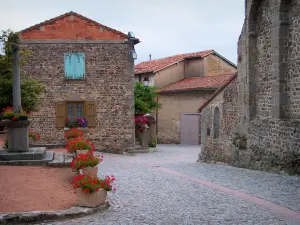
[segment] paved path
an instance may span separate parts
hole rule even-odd
[[[127,225],[132,224],[141,225],[145,224],[154,225],[221,224],[235,225],[248,224],[291,224],[300,225],[300,177],[279,175],[265,172],[247,170],[218,164],[196,163],[199,147],[188,147],[173,145],[159,145],[158,152],[129,156],[104,154],[104,161],[100,166],[100,175],[115,175],[117,179],[117,192],[108,195],[112,206],[105,212],[84,217],[65,221],[41,223],[57,225],[68,224],[93,225],[97,224],[104,225]]]

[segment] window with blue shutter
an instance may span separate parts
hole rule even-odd
[[[66,79],[73,79],[77,80],[84,79],[85,75],[85,54],[83,53],[65,53],[64,56],[64,65],[65,75]]]

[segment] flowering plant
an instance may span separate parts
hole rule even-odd
[[[77,137],[79,138],[71,139],[67,142],[66,148],[69,153],[76,152],[76,150],[90,150],[94,151],[95,149],[94,144],[88,140],[87,140],[82,137]]]
[[[40,134],[31,130],[28,130],[28,137],[30,137],[35,141],[39,140],[40,138]]]
[[[101,188],[107,191],[115,191],[114,184],[115,179],[114,176],[106,176],[105,179],[101,179],[94,177],[93,177],[86,175],[77,175],[79,176],[75,176],[72,181],[72,184],[75,190],[78,188],[81,189],[82,192],[87,193],[92,193],[96,191],[99,191],[100,189]]]
[[[99,179],[100,181],[100,187],[107,191],[116,191],[115,182],[114,184],[115,180],[115,178],[112,174],[112,176],[106,176],[105,179]]]
[[[98,165],[99,163],[103,161],[103,156],[100,157],[94,156],[92,151],[88,151],[88,153],[86,154],[80,154],[76,157],[74,157],[70,165],[73,171],[76,172],[83,168],[90,167],[94,167]]]
[[[143,132],[149,128],[151,124],[153,124],[155,121],[154,117],[153,117],[149,114],[138,114],[140,115],[136,115],[134,123],[135,123],[136,128],[138,131]]]
[[[88,123],[87,118],[83,117],[84,118],[77,118],[76,121],[78,122],[78,126],[81,127],[87,127],[88,125]]]
[[[81,137],[83,137],[83,131],[80,130],[76,128],[72,128],[64,134],[64,138],[67,140],[76,138]]]
[[[70,118],[67,118],[66,121],[65,126],[69,128],[85,127],[89,126],[88,125],[88,123],[87,118],[83,117],[81,118],[77,118],[74,120],[70,120]]]
[[[2,117],[5,119],[9,119],[14,121],[21,120],[27,120],[28,118],[29,113],[25,112],[21,106],[21,109],[19,113],[14,112],[14,108],[10,106],[7,107],[2,110]]]

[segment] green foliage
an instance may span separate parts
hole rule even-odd
[[[0,108],[4,108],[8,106],[12,106],[13,104],[12,69],[12,50],[11,43],[18,43],[19,39],[18,35],[10,30],[2,31],[0,38],[0,45],[2,45],[2,50],[4,53],[4,55],[0,55]],[[40,97],[43,92],[45,88],[43,84],[27,76],[25,72],[21,70],[21,101],[24,111],[37,111],[40,103]],[[30,53],[28,50],[20,50],[20,66],[24,65]]]
[[[158,96],[157,88],[154,86],[146,86],[142,83],[137,82],[134,86],[134,98],[135,110],[135,114],[141,114],[150,113],[153,109],[158,108],[160,107],[159,103],[156,101],[156,97]]]

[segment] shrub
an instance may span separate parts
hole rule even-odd
[[[90,151],[86,154],[80,154],[76,157],[74,157],[71,163],[71,167],[74,172],[76,172],[80,170],[81,169],[88,167],[94,167],[98,165],[99,163],[103,161],[103,156],[100,157],[94,156],[92,151]]]
[[[114,176],[106,176],[105,179],[101,179],[94,177],[93,177],[86,175],[78,175],[73,178],[72,183],[74,189],[81,189],[82,192],[88,193],[92,193],[96,191],[99,191],[101,188],[107,191],[115,191],[114,184],[115,179]]]
[[[73,128],[71,129],[64,134],[64,138],[67,140],[74,139],[76,138],[83,137],[83,131],[80,130],[76,128]]]
[[[35,141],[39,140],[40,138],[40,134],[31,130],[28,130],[28,137],[30,137]]]
[[[69,153],[76,152],[76,150],[89,150],[94,151],[95,149],[94,144],[88,140],[87,140],[82,137],[77,137],[79,138],[71,139],[67,142],[66,148]]]

